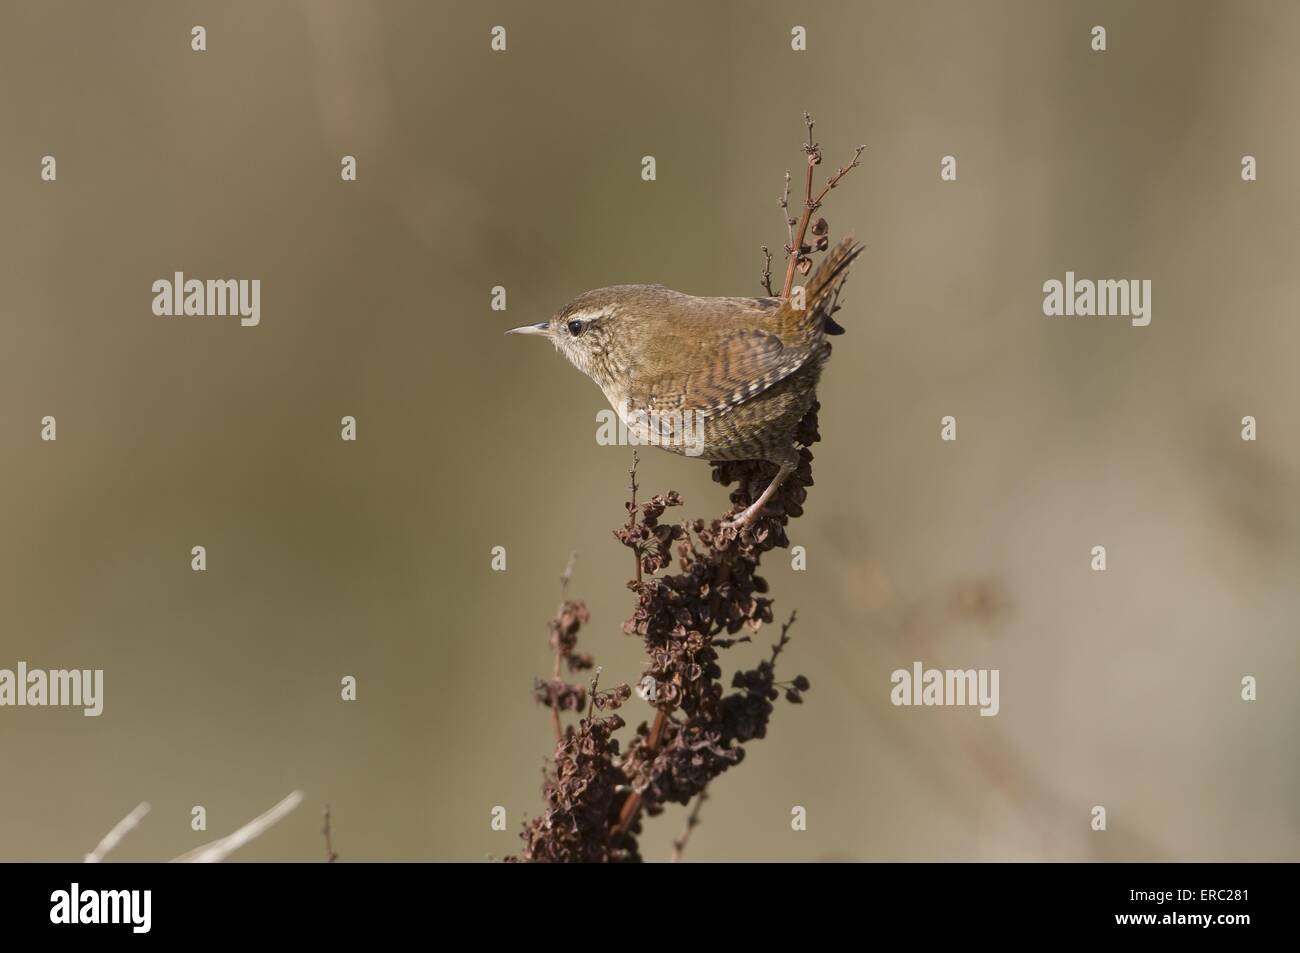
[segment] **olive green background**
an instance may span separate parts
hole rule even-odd
[[[806,573],[776,553],[766,566],[779,614],[800,611],[783,670],[812,679],[804,706],[779,705],[769,736],[714,785],[687,859],[1298,859],[1300,762],[1296,757],[1300,534],[1296,240],[1300,9],[1284,3],[180,3],[0,2],[0,666],[105,668],[106,712],[96,720],[69,709],[0,709],[0,859],[77,859],[140,800],[154,811],[110,858],[161,861],[235,828],[298,788],[306,803],[236,859],[320,861],[319,808],[329,801],[342,860],[479,860],[513,853],[522,816],[537,813],[552,726],[530,699],[532,676],[549,671],[546,625],[569,552],[580,553],[571,590],[593,613],[582,639],[613,683],[638,677],[639,643],[621,634],[631,561],[609,532],[621,520],[630,450],[595,445],[599,392],[541,341],[501,337],[595,285],[652,281],[697,294],[758,294],[759,245],[786,241],[776,201],[784,169],[800,170],[801,111],[812,110],[830,167],[869,147],[825,209],[834,238],[852,231],[868,245],[850,281],[825,382],[814,490],[791,535],[809,554]],[[1001,712],[891,707],[889,673],[912,664],[1001,670]],[[179,270],[198,278],[261,278],[262,322],[152,316],[150,283]],[[1043,317],[1041,286],[1065,274],[1153,281],[1153,321]],[[649,451],[640,470],[645,491],[681,490],[690,515],[716,515],[726,502],[705,464]],[[665,860],[684,816],[676,806],[642,838],[646,859]],[[1241,182],[1241,155],[1258,156],[1260,181]],[[492,25],[508,27],[508,53],[489,52]],[[342,155],[358,157],[359,181],[339,181]],[[355,445],[338,439],[343,414],[360,421]],[[1259,677],[1259,701],[1239,700],[1244,674]],[[1091,547],[1108,547],[1108,572],[1089,571]],[[192,25],[207,26],[208,52],[190,52]],[[1089,50],[1094,23],[1108,27],[1108,52]],[[939,181],[943,155],[958,157],[958,182]],[[42,155],[57,156],[58,182],[39,180]],[[39,441],[43,415],[58,417],[57,443]],[[938,439],[945,414],[959,418],[957,443]],[[1259,419],[1258,443],[1238,438],[1245,414]],[[727,661],[748,668],[768,634]],[[191,806],[207,807],[208,832],[190,831]],[[340,678],[358,678],[357,702],[339,701]],[[808,52],[789,50],[793,25],[807,26]],[[493,285],[509,289],[505,314],[488,308]],[[508,571],[490,571],[491,547],[507,547]],[[641,156],[657,157],[657,182],[640,180]],[[210,569],[190,571],[190,547],[202,544]],[[1108,808],[1109,830],[1088,829],[1096,804]],[[509,831],[490,830],[493,806],[507,808]],[[807,808],[808,830],[791,831],[792,806]]]

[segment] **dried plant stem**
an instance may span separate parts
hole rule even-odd
[[[791,173],[787,170],[784,176],[784,188],[779,204],[783,212],[784,221],[787,228],[787,243],[786,248],[788,255],[794,256],[795,252],[794,237],[794,227],[797,220],[789,214],[789,200],[791,181]]]
[[[322,832],[325,844],[326,859],[326,863],[332,863],[338,860],[338,854],[332,849],[331,830],[331,813],[329,804],[325,804],[323,812],[323,817]]]
[[[685,848],[693,830],[699,823],[699,817],[702,805],[707,798],[707,789],[700,792],[680,834],[673,844],[671,863],[680,863]]]
[[[627,527],[629,531],[635,528],[637,515],[637,498],[638,486],[636,474],[639,463],[639,456],[636,450],[633,450],[633,462],[629,471],[630,483],[631,501],[628,506],[629,516]],[[635,580],[638,585],[642,583],[642,557],[639,549],[633,548],[635,563]]]
[[[572,577],[577,556],[577,552],[571,552],[565,568],[560,577],[562,601],[556,615],[557,626],[564,613],[568,584]],[[562,740],[563,736],[563,729],[561,720],[558,696],[553,693],[551,707],[553,726],[557,741]],[[556,639],[553,670],[553,683],[559,683],[561,675],[561,666],[563,655],[563,647],[560,641]]]
[[[600,676],[603,671],[603,666],[597,666],[590,684],[589,697],[589,702],[586,717],[590,720],[594,714],[597,697],[597,689]]]
[[[788,619],[782,626],[778,642],[772,648],[772,654],[770,658],[770,664],[775,665],[778,657],[790,640],[788,632],[796,621],[797,617],[797,610],[792,610]]]
[[[795,272],[802,261],[808,261],[803,250],[805,237],[813,214],[818,210],[829,191],[837,186],[840,180],[850,171],[858,166],[861,155],[865,149],[865,145],[858,146],[851,162],[831,176],[826,185],[816,197],[812,195],[814,166],[820,164],[822,157],[819,144],[813,141],[814,120],[805,112],[804,117],[808,132],[808,140],[803,148],[807,154],[804,209],[799,219],[797,232],[790,245],[790,255],[781,294],[781,298],[788,298],[792,290]]]
[[[640,793],[633,791],[622,805],[618,822],[612,831],[612,840],[616,841],[627,833],[635,823],[641,811],[642,799]],[[646,747],[651,756],[657,751],[667,724],[667,709],[659,708],[647,738]],[[717,616],[720,603],[720,592],[715,592],[712,603],[713,616]],[[721,580],[724,584],[729,573],[729,563],[724,563],[721,572]],[[718,623],[718,632],[724,627]]]
[[[729,555],[720,565],[718,583],[713,592],[710,604],[710,614],[711,624],[716,627],[709,634],[714,635],[720,634],[725,628],[725,622],[719,619],[721,606],[722,590],[729,580],[731,571],[731,563]]]
[[[558,699],[553,699],[551,707],[554,734],[558,742],[563,739],[563,729],[559,710]],[[560,670],[559,653],[557,653],[554,671],[554,681],[558,681],[560,677]]]
[[[92,852],[84,856],[84,862],[89,863],[97,863],[123,839],[129,832],[135,828],[151,809],[151,805],[147,802],[142,802],[117,823],[103,838]]]
[[[176,858],[171,862],[185,862],[202,863],[219,862],[239,848],[262,834],[281,820],[301,803],[303,796],[302,791],[294,791],[283,799],[276,805],[229,835],[200,846]]]
[[[627,834],[639,816],[642,805],[642,795],[633,790],[621,806],[619,820],[611,832],[611,840],[615,841]],[[646,747],[651,754],[658,750],[667,722],[667,709],[659,708],[647,738]]]
[[[560,578],[562,599],[567,595],[567,587],[572,578],[576,562],[577,556],[577,552],[571,552],[568,560]]]

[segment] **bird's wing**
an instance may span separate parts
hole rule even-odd
[[[655,414],[690,411],[702,417],[717,417],[768,389],[803,366],[814,355],[826,354],[825,334],[843,333],[833,319],[836,297],[850,265],[863,247],[848,237],[832,249],[805,286],[805,307],[797,309],[789,301],[773,298],[702,299],[674,293],[661,305],[663,326],[648,345],[648,351],[633,372],[627,399],[629,410]],[[701,309],[710,315],[721,312],[729,317],[717,323],[700,320]]]
[[[812,350],[804,346],[788,347],[776,333],[752,327],[739,327],[731,329],[717,329],[696,341],[674,341],[678,353],[653,362],[658,373],[636,375],[628,395],[629,409],[655,414],[690,411],[704,417],[718,416],[762,392],[798,369],[808,360]]]

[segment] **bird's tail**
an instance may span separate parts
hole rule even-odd
[[[790,326],[796,335],[801,335],[811,344],[824,335],[836,335],[844,333],[844,329],[833,319],[838,293],[847,276],[849,266],[865,247],[850,236],[833,247],[802,289],[803,309],[799,309],[799,289],[795,289],[790,299],[783,303],[783,307],[789,314]]]

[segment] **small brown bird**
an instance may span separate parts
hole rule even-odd
[[[571,302],[547,322],[511,329],[508,333],[546,336],[572,364],[592,379],[639,442],[657,444],[672,452],[715,460],[767,460],[779,466],[778,473],[759,498],[733,521],[736,526],[750,525],[799,462],[794,437],[796,427],[815,401],[815,387],[831,347],[824,337],[844,332],[832,317],[847,270],[863,247],[847,238],[833,248],[803,289],[795,289],[790,298],[696,297],[655,285],[623,285],[589,291]]]

